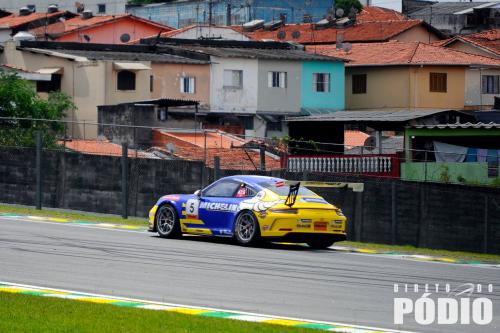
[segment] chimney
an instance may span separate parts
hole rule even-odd
[[[19,11],[19,16],[27,16],[31,14],[33,12],[27,7],[21,7]]]
[[[58,10],[58,5],[54,4],[53,4],[49,6],[48,5],[47,13],[51,14],[52,13],[58,12],[59,8]]]
[[[84,10],[82,16],[82,17],[84,20],[89,19],[93,17],[93,12],[90,10]]]

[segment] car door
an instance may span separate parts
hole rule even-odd
[[[234,218],[239,210],[239,203],[246,198],[246,184],[233,180],[221,180],[203,191],[198,209],[199,213],[199,217],[204,223],[206,227],[210,229],[214,235],[224,236],[228,236],[232,235]]]

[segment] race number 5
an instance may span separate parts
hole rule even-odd
[[[198,216],[199,204],[199,200],[195,199],[191,199],[187,201],[186,206],[186,215],[189,217],[193,218],[197,218]]]

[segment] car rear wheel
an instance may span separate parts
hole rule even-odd
[[[156,215],[157,231],[160,237],[165,238],[173,238],[177,237],[181,235],[179,221],[175,208],[171,204],[166,204],[159,207]]]
[[[324,249],[328,248],[333,245],[335,241],[330,239],[315,239],[307,242],[308,246],[314,249]]]
[[[244,211],[238,215],[235,224],[235,237],[238,243],[245,246],[252,245],[258,242],[260,238],[260,230],[259,225],[257,219],[253,213],[249,211]]]

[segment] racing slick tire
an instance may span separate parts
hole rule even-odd
[[[175,238],[180,236],[181,234],[179,219],[176,210],[172,205],[168,204],[164,204],[157,209],[156,217],[157,231],[160,237],[165,238]]]
[[[254,245],[258,243],[261,239],[260,234],[260,227],[258,221],[253,212],[249,211],[243,211],[237,216],[236,221],[234,227],[234,232],[236,241],[241,245],[246,246]]]
[[[308,246],[312,248],[313,249],[324,249],[328,248],[334,244],[335,242],[335,240],[327,238],[317,238],[319,239],[315,239],[307,241]]]

